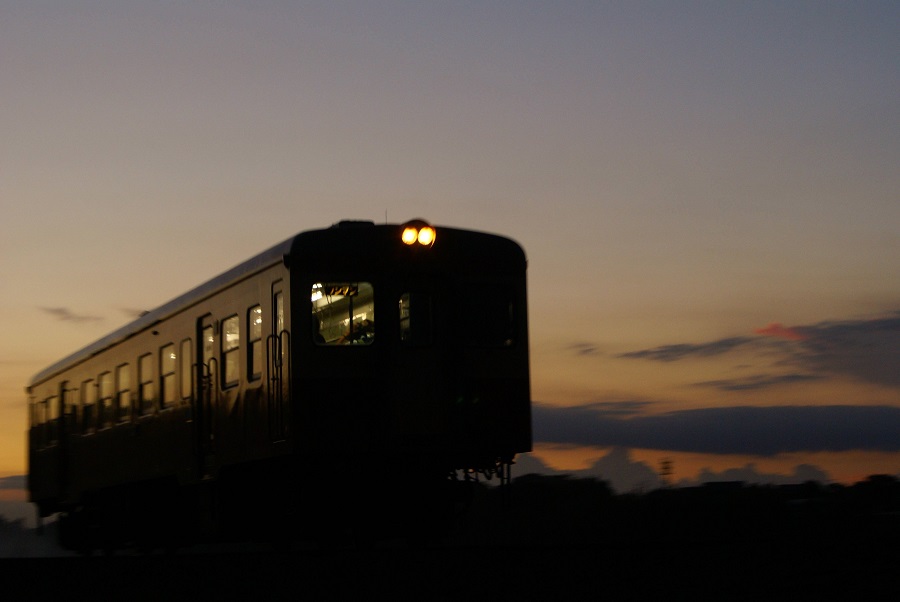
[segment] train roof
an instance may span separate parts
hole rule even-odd
[[[227,287],[233,283],[280,262],[288,255],[296,235],[239,264],[206,282],[150,311],[146,312],[134,321],[128,323],[105,336],[49,366],[35,375],[28,384],[28,389],[64,370],[85,360],[116,344],[129,338]]]
[[[27,390],[36,385],[128,338],[211,296],[234,283],[279,263],[284,262],[294,248],[300,246],[306,238],[320,236],[329,231],[350,231],[358,229],[374,230],[399,229],[404,225],[396,224],[376,225],[372,222],[345,220],[326,228],[303,231],[233,267],[208,281],[148,312],[94,342],[56,362],[34,375],[27,385]],[[513,245],[524,258],[524,253],[519,245],[510,239],[498,235],[438,226],[438,230],[446,233],[453,232],[486,237]]]

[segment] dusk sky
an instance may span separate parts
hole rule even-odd
[[[26,473],[26,384],[37,371],[127,322],[297,232],[348,219],[400,222],[419,216],[437,224],[503,233],[521,243],[528,255],[535,450],[529,464],[608,477],[624,468],[656,471],[663,458],[673,461],[673,481],[753,474],[852,482],[874,473],[900,474],[900,2],[307,2],[258,0],[251,2],[0,1],[0,312],[0,478]]]

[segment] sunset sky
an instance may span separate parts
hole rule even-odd
[[[0,0],[0,313],[0,478],[26,472],[26,385],[33,373],[291,234],[348,218],[398,222],[419,216],[437,224],[503,233],[521,243],[528,255],[535,452],[527,465],[613,478],[615,471],[654,474],[663,458],[673,461],[673,481],[754,475],[852,482],[874,473],[900,472],[900,2],[307,2],[285,1],[184,2]]]

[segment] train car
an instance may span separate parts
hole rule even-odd
[[[325,229],[302,232],[167,303],[38,373],[27,386],[30,410],[28,487],[40,517],[59,514],[61,538],[65,546],[80,550],[151,541],[170,544],[200,537],[257,533],[326,536],[330,532],[391,532],[444,521],[464,482],[475,473],[507,480],[515,455],[531,450],[531,427],[525,255],[520,246],[506,237],[412,221],[402,225],[344,221]],[[146,277],[159,278],[163,271],[151,268]]]

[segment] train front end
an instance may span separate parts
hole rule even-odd
[[[436,227],[419,220],[400,225],[343,222],[329,229],[305,233],[296,239],[290,259],[294,321],[294,409],[297,450],[318,465],[346,471],[348,466],[368,476],[400,470],[409,475],[502,474],[518,453],[531,451],[531,428],[525,255],[517,243],[503,237],[465,230]]]

